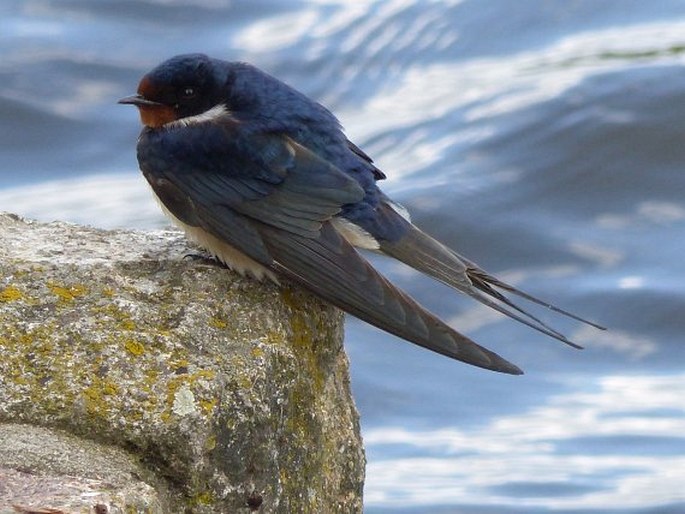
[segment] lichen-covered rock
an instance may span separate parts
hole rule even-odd
[[[105,231],[61,223],[41,224],[0,213],[0,422],[57,427],[76,435],[126,449],[168,486],[171,512],[360,512],[364,463],[357,414],[350,396],[347,359],[342,348],[341,314],[291,285],[276,286],[240,277],[222,268],[182,257],[191,252],[180,232]],[[0,446],[0,463],[3,467],[3,450]]]

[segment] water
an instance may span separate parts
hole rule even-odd
[[[528,290],[610,326],[602,333],[541,313],[588,349],[577,352],[496,315],[389,261],[373,258],[382,270],[454,326],[519,364],[528,372],[523,378],[502,376],[461,365],[411,346],[352,319],[348,324],[347,344],[369,461],[365,494],[368,513],[685,513],[685,321],[685,173],[685,2],[679,1],[585,0],[518,0],[303,2],[204,0],[166,1],[5,0],[0,9],[0,208],[45,220],[64,219],[101,226],[156,227],[165,223],[138,173],[133,150],[139,126],[133,109],[115,105],[116,98],[132,93],[142,72],[175,53],[200,50],[215,56],[252,61],[326,104],[338,114],[349,134],[389,174],[384,189],[411,210],[417,223],[486,267]]]

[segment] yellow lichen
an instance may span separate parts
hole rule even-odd
[[[138,341],[130,339],[125,342],[124,346],[127,352],[134,356],[139,357],[145,353],[145,346]]]
[[[243,390],[248,390],[252,389],[253,385],[253,383],[252,378],[245,374],[240,373],[236,378],[237,383],[239,387]]]
[[[75,284],[67,287],[59,285],[53,282],[49,282],[47,285],[51,292],[59,298],[60,303],[66,304],[71,302],[75,299],[86,294],[87,290],[85,286],[79,284]]]
[[[196,505],[211,505],[216,501],[213,493],[209,491],[205,491],[195,495],[191,501]]]
[[[216,376],[216,371],[212,370],[201,370],[194,373],[189,377],[193,381],[202,380],[200,379],[209,380],[213,380]]]
[[[169,363],[170,368],[174,370],[178,370],[184,368],[188,368],[189,364],[189,360],[184,358]]]
[[[135,329],[136,328],[136,324],[130,319],[124,319],[119,323],[119,327],[123,330],[128,330],[130,331]]]
[[[280,480],[284,501],[288,501],[292,511],[297,511],[302,502],[300,491],[303,483],[315,490],[324,490],[326,477],[328,477],[327,466],[328,456],[338,450],[329,448],[328,438],[321,432],[321,419],[317,419],[317,403],[324,397],[327,372],[330,368],[328,347],[322,344],[323,337],[330,332],[329,322],[326,317],[313,310],[306,297],[295,290],[285,288],[281,292],[282,301],[290,308],[289,316],[291,336],[289,348],[291,357],[296,363],[296,378],[288,393],[284,409],[285,428],[290,442],[290,450],[282,456],[286,463],[282,469],[287,469],[288,464],[296,466],[298,470],[295,474],[281,473]],[[308,506],[313,512],[319,511],[318,498],[308,498]],[[320,440],[321,444],[313,449],[311,443],[312,439]],[[307,459],[303,461],[300,452],[307,447]]]
[[[83,394],[86,400],[86,409],[89,414],[102,416],[106,413],[105,404],[102,397],[102,391],[98,384],[93,384],[83,390]]]
[[[228,323],[220,318],[216,316],[214,316],[209,321],[210,325],[216,328],[220,329],[224,329],[228,327]]]
[[[306,376],[310,378],[316,391],[320,391],[324,382],[323,369],[324,367],[322,362],[320,362],[321,356],[315,347],[314,342],[318,333],[321,333],[319,327],[312,328],[311,324],[312,318],[303,311],[302,300],[296,297],[296,293],[292,290],[284,288],[281,292],[282,299],[286,305],[291,308],[290,323],[293,339],[292,349],[301,365],[304,364],[307,370]]]
[[[20,290],[14,286],[9,286],[0,291],[0,302],[10,302],[20,300],[23,296]]]
[[[212,398],[210,399],[200,399],[199,403],[202,410],[206,415],[211,415],[214,409],[218,403],[218,398]]]
[[[214,450],[216,447],[217,442],[216,435],[212,434],[210,435],[209,435],[205,442],[204,447],[205,450],[208,451]]]
[[[119,390],[119,388],[114,382],[108,381],[104,383],[103,382],[102,391],[104,395],[113,395],[118,394]]]

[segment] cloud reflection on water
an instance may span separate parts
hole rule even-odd
[[[552,509],[573,508],[588,510],[606,508],[626,509],[668,504],[685,501],[682,485],[685,468],[685,374],[665,376],[602,376],[594,382],[583,377],[568,379],[573,392],[550,397],[545,404],[522,413],[496,419],[487,425],[465,430],[450,427],[427,431],[414,431],[397,427],[378,427],[367,430],[364,437],[370,459],[366,489],[367,505],[469,505],[545,506]],[[601,451],[586,453],[587,440],[597,438]],[[664,453],[658,442],[665,439],[671,442],[668,453]],[[395,454],[395,458],[374,459],[375,452],[384,456]],[[410,457],[415,448],[422,457]],[[639,450],[629,449],[635,443]]]

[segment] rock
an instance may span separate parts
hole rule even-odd
[[[0,513],[11,512],[39,512],[42,507],[48,514],[50,509],[66,513],[122,514],[130,512],[164,513],[171,511],[170,497],[165,484],[123,450],[76,437],[63,432],[30,425],[10,424],[0,424],[0,509]]]
[[[243,278],[223,268],[182,257],[193,251],[179,232],[106,231],[62,223],[43,224],[0,213],[0,422],[9,433],[20,434],[19,424],[27,425],[35,449],[43,439],[47,449],[66,432],[71,452],[92,452],[94,460],[111,451],[120,453],[122,470],[140,466],[140,495],[125,496],[148,502],[149,512],[361,512],[364,460],[357,415],[350,393],[347,358],[342,347],[342,314],[288,283],[276,286]],[[111,481],[98,473],[99,465],[79,467],[76,476],[66,463],[46,470],[31,463],[18,465],[6,445],[0,444],[0,473],[29,471],[39,476]],[[13,492],[0,489],[0,510],[13,503]],[[122,507],[110,499],[109,511]],[[51,432],[40,432],[38,427],[51,427]]]

